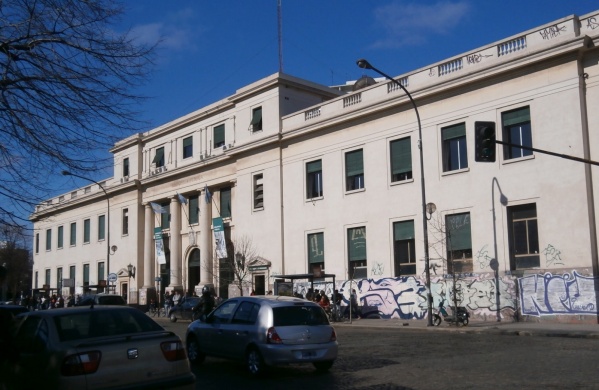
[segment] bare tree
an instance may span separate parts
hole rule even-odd
[[[78,172],[92,172],[112,162],[99,160],[99,151],[106,151],[119,139],[142,127],[133,106],[141,97],[131,93],[148,78],[154,46],[145,46],[136,42],[129,32],[118,33],[113,27],[124,10],[114,0],[0,0],[0,225],[13,225],[21,223],[32,210],[32,206],[47,198],[53,187],[47,179],[62,169]]]
[[[3,299],[9,298],[14,300],[23,293],[29,295],[30,291],[31,273],[33,264],[31,258],[30,253],[26,248],[26,242],[22,230],[18,228],[5,226],[0,231],[0,286],[2,291],[0,298]]]

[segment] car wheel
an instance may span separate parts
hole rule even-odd
[[[177,321],[177,318],[175,314],[173,313],[171,313],[169,319],[170,317],[170,321],[174,323],[175,322]]]
[[[205,359],[205,355],[201,352],[199,344],[195,337],[192,336],[187,339],[187,353],[190,363],[194,365],[198,365],[202,363]]]
[[[442,321],[440,316],[436,314],[433,315],[433,320],[432,322],[434,326],[438,326],[440,325]]]
[[[248,371],[252,376],[256,377],[262,375],[266,370],[266,366],[262,357],[258,349],[254,347],[249,350],[246,355],[246,367]]]
[[[335,361],[321,361],[317,362],[313,362],[314,367],[319,371],[327,371],[333,366],[334,362]]]
[[[467,326],[469,323],[469,319],[466,315],[462,320],[462,322],[463,326]]]

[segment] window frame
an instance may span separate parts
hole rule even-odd
[[[156,169],[157,168],[165,166],[165,148],[166,147],[162,146],[161,147],[157,147],[155,150],[155,155],[152,161],[152,164],[155,164]]]
[[[413,170],[411,146],[411,136],[405,137],[389,140],[389,159],[390,177],[391,183],[399,183],[413,180]]]
[[[130,174],[129,158],[127,157],[125,158],[123,158],[123,170],[122,175],[123,173],[123,177],[128,177]]]
[[[69,246],[76,246],[77,240],[77,223],[75,222],[71,222],[70,225],[70,229]]]
[[[106,238],[106,216],[107,215],[103,214],[98,216],[98,241],[104,241]]]
[[[199,216],[200,196],[198,195],[188,196],[188,207],[189,223],[192,224],[198,224],[199,222]]]
[[[252,176],[253,194],[253,210],[264,210],[264,177],[263,173],[257,173]]]
[[[507,207],[509,252],[510,258],[510,270],[515,271],[540,268],[541,264],[540,248],[539,243],[538,215],[536,203],[528,203]],[[518,243],[523,241],[515,239],[516,232],[515,223],[520,223],[525,222],[526,235],[525,239],[527,249],[527,253],[518,253]],[[519,266],[518,261],[520,258],[529,261],[534,261],[535,265]],[[515,218],[516,212],[524,215],[529,214],[520,218]],[[532,234],[531,229],[535,231]],[[530,237],[534,234],[535,237]]]
[[[232,187],[224,187],[220,188],[219,193],[219,198],[220,214],[223,219],[232,217]],[[229,195],[223,195],[227,193]]]
[[[213,148],[215,149],[220,148],[226,145],[225,123],[220,123],[222,124],[215,125],[213,128]]]
[[[182,159],[186,159],[194,157],[193,156],[193,135],[188,136],[182,139]]]
[[[128,232],[129,228],[129,214],[128,216],[129,211],[128,208],[123,208],[122,211],[122,235],[125,236],[129,234]]]
[[[348,192],[361,191],[365,189],[365,180],[364,157],[364,149],[362,148],[346,151],[344,154],[345,190]],[[357,156],[359,154],[359,162],[357,157],[355,158],[351,156]],[[355,159],[355,161],[348,161],[348,159]]]
[[[451,125],[442,127],[441,129],[442,157],[443,172],[445,173],[463,170],[468,168],[468,150],[466,132],[466,122],[462,122]],[[450,133],[460,133],[457,135],[453,135]],[[453,165],[457,163],[457,167]]]
[[[394,266],[395,277],[417,274],[417,265],[415,247],[415,227],[414,220],[406,220],[393,222],[393,244]],[[401,261],[405,259],[406,257],[408,261]],[[409,270],[404,272],[403,270]]]
[[[314,266],[319,267],[321,271],[325,269],[324,232],[315,232],[306,234],[307,252],[307,256],[308,272],[312,272]]]
[[[52,229],[50,228],[51,229],[46,229],[46,251],[51,251],[52,249],[51,241],[52,239]]]
[[[532,124],[530,114],[530,106],[524,106],[518,108],[512,109],[501,113],[502,135],[504,142],[530,147],[533,147],[532,130]],[[503,156],[504,160],[511,160],[533,156],[533,151],[507,145],[503,145]],[[518,142],[514,142],[512,130],[519,129],[519,137]],[[517,156],[513,155],[518,151],[519,151]],[[525,132],[526,139],[522,136]]]
[[[368,273],[367,269],[368,265],[367,252],[367,243],[366,226],[356,226],[346,228],[347,250],[348,274],[348,279],[355,279],[366,278]],[[359,241],[363,240],[364,249],[358,249],[357,246],[361,244]],[[356,275],[356,268],[360,268],[360,274]],[[362,268],[366,271],[366,275],[361,275]],[[359,238],[363,236],[363,239]],[[352,251],[352,245],[354,248]]]
[[[262,105],[258,107],[252,108],[252,116],[250,124],[251,129],[252,133],[253,133],[264,130],[263,129],[263,128]],[[257,118],[257,115],[259,115],[259,118]]]
[[[57,249],[62,249],[64,246],[64,227],[63,225],[59,225],[57,229]]]
[[[90,243],[91,235],[91,219],[88,218],[83,220],[83,242],[84,244],[88,244]]]
[[[324,194],[323,183],[322,159],[318,159],[316,160],[309,161],[304,164],[305,169],[306,185],[306,199],[313,199],[322,198]]]
[[[458,274],[473,272],[472,228],[471,223],[471,216],[470,212],[460,212],[445,215],[445,230],[447,270],[449,274],[453,274],[456,269]],[[453,234],[454,238],[450,238]]]

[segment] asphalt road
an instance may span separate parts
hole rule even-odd
[[[507,388],[520,389],[599,389],[599,340],[555,337],[531,337],[510,335],[434,332],[403,328],[393,329],[374,329],[359,327],[344,326],[336,328],[340,347],[338,359],[329,373],[318,374],[311,365],[302,365],[274,368],[266,378],[252,379],[246,376],[242,364],[208,357],[203,365],[193,369],[197,377],[197,389],[226,389],[230,388],[304,390],[329,389],[499,389]],[[162,325],[178,334],[183,338],[188,322],[171,323],[161,320]]]

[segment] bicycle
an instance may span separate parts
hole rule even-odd
[[[161,317],[161,316],[165,317],[166,315],[164,307],[158,308],[157,309],[156,305],[151,303],[149,308],[148,313],[151,317],[157,317],[155,316]]]

